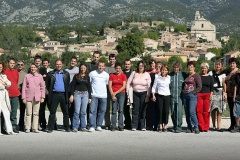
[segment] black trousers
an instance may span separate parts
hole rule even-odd
[[[50,114],[49,117],[48,126],[48,130],[53,130],[54,128],[55,121],[57,108],[59,103],[60,103],[60,105],[63,115],[63,121],[64,129],[69,129],[69,119],[68,108],[68,104],[66,103],[65,94],[66,93],[57,93],[53,92],[52,97],[52,101],[49,107]]]
[[[233,110],[234,106],[233,97],[227,97],[228,104],[230,113],[231,124],[230,127],[231,128],[233,129],[236,124],[235,118],[233,114]]]
[[[170,94],[169,96],[165,96],[157,94],[156,93],[157,104],[158,110],[159,124],[168,124],[169,114],[170,98]]]
[[[75,105],[74,107],[74,102],[72,103],[70,103],[68,110],[70,122],[72,123],[70,123],[70,127],[72,130],[72,125],[74,112]],[[72,93],[69,93],[69,99],[71,94]]]
[[[145,101],[145,100],[147,93],[148,92],[134,92],[133,90],[133,101],[132,118],[132,128],[138,129],[142,129],[145,128],[145,118],[146,114],[147,104]]]
[[[131,127],[131,120],[130,109],[130,105],[127,105],[128,102],[126,101],[128,101],[127,94],[125,94],[125,99],[123,111],[124,113],[124,124],[126,129],[130,129]]]
[[[25,115],[25,111],[26,107],[24,103],[23,102],[22,97],[20,94],[19,99],[20,111],[19,124],[18,124],[20,128],[20,129],[24,129],[24,124],[25,120],[24,122]]]
[[[48,95],[46,95],[46,96],[43,103],[40,103],[39,116],[39,123],[41,127],[41,128],[46,129],[46,124],[47,124],[46,120],[45,115],[46,106],[49,106],[48,101]]]

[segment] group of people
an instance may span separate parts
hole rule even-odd
[[[168,132],[169,113],[171,115],[173,126],[173,133],[182,133],[183,107],[184,106],[187,125],[187,133],[192,133],[208,132],[210,128],[210,117],[212,117],[213,130],[222,132],[221,124],[222,114],[226,109],[227,102],[230,112],[231,124],[228,130],[232,132],[240,132],[240,88],[239,83],[240,77],[240,73],[237,67],[237,61],[234,57],[229,59],[230,71],[225,71],[221,61],[215,62],[213,71],[209,71],[209,63],[201,63],[201,73],[195,73],[196,64],[193,60],[187,63],[188,73],[182,72],[182,64],[179,62],[174,62],[171,67],[174,71],[170,72],[170,66],[152,60],[148,62],[151,68],[147,68],[145,61],[138,61],[135,72],[132,69],[132,63],[130,59],[124,60],[124,66],[120,63],[116,62],[116,58],[115,54],[109,54],[109,66],[106,66],[105,62],[99,61],[100,57],[100,52],[96,51],[93,54],[93,61],[89,64],[82,64],[78,67],[77,57],[72,57],[70,61],[70,66],[67,70],[63,69],[63,62],[59,59],[55,61],[55,69],[51,69],[49,60],[36,56],[28,71],[28,73],[24,72],[24,61],[17,61],[17,69],[15,69],[16,60],[12,58],[8,60],[8,67],[2,62],[0,62],[0,111],[2,126],[7,134],[16,134],[20,131],[39,133],[39,130],[51,133],[58,128],[56,117],[56,113],[59,103],[63,114],[63,123],[64,131],[68,132],[89,131],[87,132],[102,131],[104,118],[105,122],[104,128],[112,131],[128,129],[133,131],[140,130],[144,131],[149,130],[154,130],[160,132]],[[50,112],[47,124],[45,115],[46,105]],[[17,111],[19,105],[20,107],[19,123],[17,123]]]

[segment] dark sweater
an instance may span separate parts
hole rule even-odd
[[[213,85],[213,80],[212,76],[208,75],[209,76],[201,76],[202,84],[202,88],[200,92],[201,93],[206,93],[213,92],[213,88],[214,90]]]
[[[83,78],[79,79],[77,78],[77,74],[75,74],[71,83],[71,95],[74,95],[75,90],[80,91],[88,91],[89,97],[90,100],[91,98],[91,94],[92,90],[91,88],[90,77],[87,75],[86,74]]]
[[[201,91],[202,87],[202,85],[201,78],[199,74],[195,73],[194,75],[190,76],[187,77],[184,81],[184,86],[183,93],[191,93],[196,94]]]

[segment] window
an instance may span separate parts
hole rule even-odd
[[[202,28],[204,28],[204,24],[202,24]]]

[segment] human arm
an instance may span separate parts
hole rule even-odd
[[[212,99],[214,87],[213,86],[214,81],[213,80],[212,76],[208,76],[210,77],[210,95],[209,99],[211,102]]]
[[[24,105],[26,102],[26,97],[27,83],[27,76],[26,74],[23,81],[22,90],[22,95],[21,95]]]
[[[40,82],[40,86],[41,98],[40,102],[43,103],[45,98],[46,92],[45,82],[42,76],[41,75]]]
[[[145,102],[148,102],[149,100],[150,95],[151,91],[151,78],[149,74],[147,73],[145,71],[145,74],[147,74],[147,95],[145,99]]]
[[[157,80],[159,80],[155,78],[152,88],[152,100],[155,101],[156,101],[155,92],[156,92],[157,84]]]
[[[123,84],[121,88],[115,92],[114,93],[115,95],[122,92],[125,88],[126,90],[126,85],[127,81],[126,83],[127,79],[125,74],[122,74],[122,78],[121,76]]]
[[[135,73],[135,71],[133,71],[127,81],[126,87],[126,91],[128,94],[129,89],[134,77]]]
[[[196,94],[200,92],[202,88],[202,81],[200,75],[196,73],[194,76],[194,78],[196,86],[194,90],[194,94]]]

